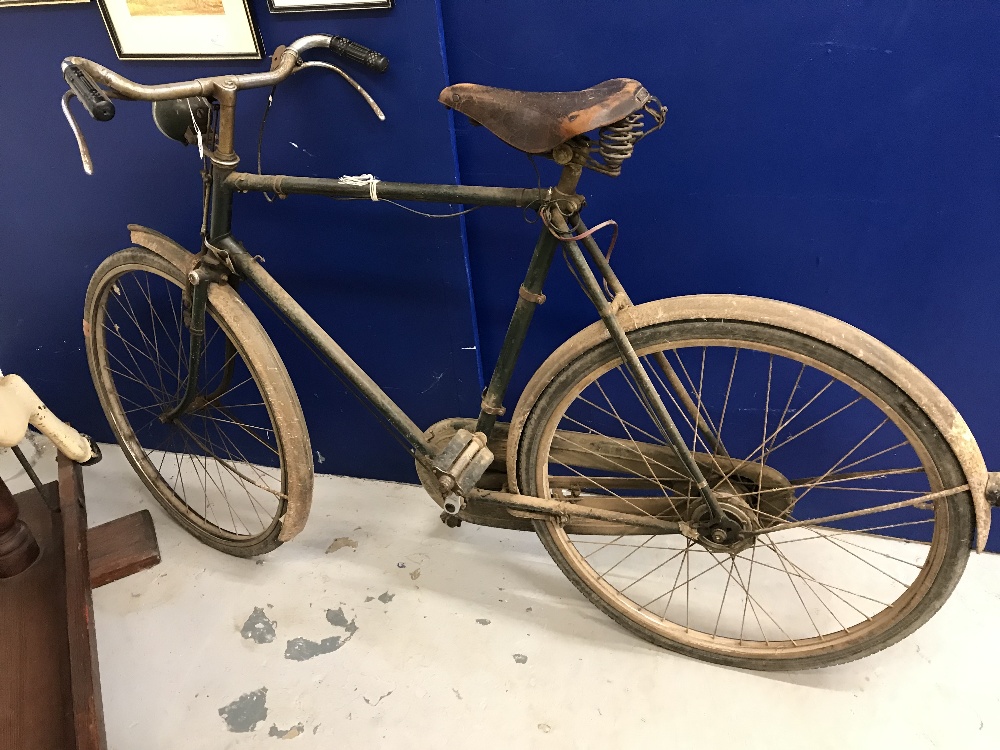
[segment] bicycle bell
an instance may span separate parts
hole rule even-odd
[[[152,104],[153,119],[157,127],[162,134],[185,145],[194,145],[198,143],[198,132],[205,134],[209,129],[211,106],[206,97],[196,96],[183,99],[156,101]]]

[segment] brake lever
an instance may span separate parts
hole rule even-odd
[[[328,69],[337,73],[359,93],[364,98],[380,121],[385,121],[385,115],[375,101],[361,85],[343,70],[333,64],[323,61],[302,61],[298,67],[298,69],[313,67]]]
[[[87,143],[81,129],[76,121],[69,108],[69,103],[72,99],[77,98],[75,93],[71,90],[67,90],[61,100],[61,105],[63,113],[69,124],[76,138],[77,144],[79,148],[84,170],[87,175],[93,175],[93,164]]]

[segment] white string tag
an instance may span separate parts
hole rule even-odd
[[[202,132],[198,124],[191,105],[190,98],[186,98],[186,102],[191,116],[192,124],[197,135],[197,141],[199,156],[200,160],[204,160],[204,145]]]
[[[380,180],[373,175],[368,173],[356,176],[343,176],[339,178],[338,182],[348,185],[361,186],[367,185],[369,189],[369,196],[372,201],[379,201],[377,190],[377,185]]]

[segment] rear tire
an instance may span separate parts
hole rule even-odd
[[[968,558],[973,528],[971,497],[966,493],[935,501],[932,508],[909,507],[832,523],[759,534],[756,544],[741,550],[716,550],[679,535],[652,535],[646,530],[601,535],[582,524],[567,529],[557,520],[536,521],[537,534],[557,565],[592,603],[629,631],[661,647],[715,663],[757,670],[807,669],[846,662],[874,653],[912,633],[938,610],[957,584]],[[707,459],[713,452],[656,376],[654,353],[663,351],[693,401],[719,431],[728,456],[785,479],[795,499],[779,519],[747,469],[736,481],[725,469],[708,480],[719,489],[735,492],[761,527],[875,506],[965,484],[965,476],[946,439],[914,399],[882,373],[836,346],[840,322],[806,309],[785,306],[789,316],[815,316],[822,338],[805,335],[798,326],[737,320],[730,315],[650,324],[627,334],[679,428],[687,431],[687,443]],[[655,516],[684,519],[699,500],[662,459],[662,439],[637,396],[614,344],[608,339],[566,353],[559,372],[546,371],[547,383],[530,406],[517,451],[517,484],[526,494],[585,503],[657,508]],[[594,436],[618,438],[619,456],[567,465],[567,457]],[[635,447],[628,468],[619,455],[623,445]],[[743,371],[749,385],[735,385]]]

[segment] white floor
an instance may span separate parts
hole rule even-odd
[[[107,448],[105,461],[84,471],[92,525],[144,508],[154,513],[163,564],[94,592],[107,733],[111,750],[255,748],[292,740],[300,748],[584,748],[655,747],[692,748],[1000,748],[1000,645],[1000,556],[974,556],[956,593],[929,624],[898,646],[857,663],[821,671],[767,675],[711,666],[655,649],[625,633],[581,597],[549,560],[535,536],[468,526],[450,530],[439,521],[435,505],[413,486],[319,476],[312,517],[301,536],[259,562],[233,559],[202,546],[166,519],[115,448]],[[54,476],[54,462],[43,454],[39,466],[44,479]],[[14,473],[8,456],[0,464],[5,478]],[[9,482],[15,491],[26,486],[23,475]]]

